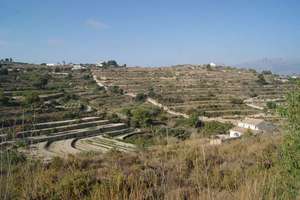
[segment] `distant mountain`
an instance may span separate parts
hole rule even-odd
[[[275,73],[280,74],[290,75],[295,74],[300,74],[300,60],[295,60],[297,59],[291,60],[289,60],[281,58],[264,58],[259,60],[253,61],[251,61],[235,65],[234,66],[238,67],[247,68],[251,68],[255,69],[259,71],[266,70],[270,70]]]

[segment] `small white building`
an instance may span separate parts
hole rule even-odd
[[[246,119],[238,123],[238,127],[252,130],[257,131],[259,131],[259,125],[265,121],[261,119],[247,118]]]
[[[86,67],[79,65],[73,65],[72,70],[79,70],[86,69]]]
[[[209,67],[214,67],[218,66],[214,63],[212,61],[209,65],[211,66]]]
[[[51,67],[53,67],[57,65],[52,63],[51,63],[47,63],[46,66]]]
[[[96,64],[97,67],[103,67],[104,65],[104,61],[98,61]]]
[[[235,138],[241,137],[243,135],[248,131],[250,131],[254,134],[265,133],[273,133],[276,129],[276,128],[273,124],[266,122],[263,120],[261,119],[247,118],[244,120],[239,122],[238,125],[230,130],[230,137]]]

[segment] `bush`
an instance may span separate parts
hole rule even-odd
[[[154,124],[153,123],[153,122],[157,116],[161,113],[161,110],[159,108],[153,107],[149,108],[140,106],[131,110],[130,111],[126,110],[126,115],[129,117],[131,125],[137,127],[147,127]]]
[[[111,86],[110,88],[109,86],[109,90],[111,93],[118,94],[123,94],[124,93],[123,90],[124,89],[122,89],[118,86]]]
[[[143,102],[147,99],[147,95],[146,95],[143,93],[138,93],[135,98],[135,101],[142,102]]]
[[[267,101],[267,105],[268,109],[276,109],[277,108],[277,104],[275,102],[271,101],[269,101],[268,103]]]
[[[237,104],[238,105],[243,104],[243,100],[238,98],[233,98],[229,101],[233,104]]]
[[[0,75],[8,75],[8,69],[6,68],[2,68],[1,66],[0,71]]]
[[[287,96],[287,106],[280,110],[282,116],[286,118],[288,123],[287,126],[287,132],[284,137],[284,142],[283,142],[281,155],[282,159],[280,159],[281,164],[281,168],[283,172],[282,178],[281,183],[282,181],[282,191],[286,199],[297,199],[298,196],[299,198],[300,186],[300,136],[300,85],[298,91],[293,92]]]
[[[36,78],[34,78],[33,82],[33,86],[39,89],[44,89],[45,87],[48,83],[49,77],[46,75],[41,76]]]
[[[259,74],[258,77],[257,83],[261,85],[266,85],[267,84],[267,80],[266,82],[265,78],[263,74]]]
[[[1,105],[5,106],[9,104],[9,98],[6,96],[5,96],[3,91],[1,89],[0,91],[0,105]]]
[[[40,99],[38,93],[34,92],[29,92],[25,94],[25,103],[26,105],[30,105],[40,102]]]
[[[230,123],[223,123],[216,121],[211,121],[209,122],[205,122],[203,128],[200,129],[201,134],[205,136],[208,136],[221,134],[225,134],[234,126]]]
[[[273,73],[269,70],[265,70],[261,72],[263,73],[261,74],[267,75],[271,75]]]

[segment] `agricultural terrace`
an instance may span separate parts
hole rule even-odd
[[[94,71],[99,81],[108,86],[117,86],[127,93],[140,94],[144,94],[149,96],[166,106],[175,111],[189,114],[196,113],[201,116],[214,117],[222,116],[227,117],[251,115],[263,112],[263,108],[266,108],[267,102],[272,101],[279,103],[283,101],[284,95],[290,91],[295,85],[287,81],[284,83],[278,80],[276,75],[268,74],[262,75],[253,70],[238,69],[227,67],[193,66],[175,66],[173,67],[151,68],[142,68],[138,67],[117,69],[103,69]],[[249,106],[250,102],[256,106]],[[263,107],[259,110],[255,107]]]

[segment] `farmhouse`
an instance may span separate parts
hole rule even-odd
[[[240,137],[248,131],[250,131],[254,134],[263,133],[273,133],[276,129],[276,128],[273,124],[266,122],[263,120],[262,119],[246,118],[246,119],[238,123],[238,126],[230,130],[230,137]]]
[[[238,123],[238,127],[239,127],[252,130],[257,130],[258,132],[259,128],[260,124],[262,124],[264,121],[260,119],[248,118],[246,118],[246,119]]]

